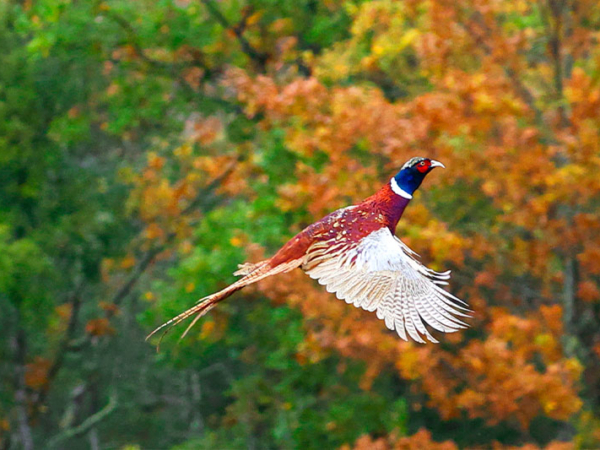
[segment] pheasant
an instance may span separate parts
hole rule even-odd
[[[399,172],[376,193],[356,205],[343,208],[333,212],[303,230],[285,244],[271,258],[255,263],[242,264],[234,275],[243,277],[220,291],[201,299],[192,307],[155,329],[147,339],[162,329],[165,333],[188,318],[195,316],[181,337],[185,336],[197,321],[219,303],[241,289],[267,277],[288,272],[299,267],[338,298],[368,311],[375,312],[390,330],[395,330],[402,339],[425,343],[424,337],[434,344],[438,342],[424,325],[442,332],[454,332],[469,327],[461,318],[470,317],[468,305],[442,288],[450,277],[450,271],[438,273],[417,262],[417,255],[394,235],[397,224],[413,195],[429,172],[438,167],[446,168],[441,162],[421,157],[414,157],[405,163]]]

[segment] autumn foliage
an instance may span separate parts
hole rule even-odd
[[[1,362],[0,448],[29,448],[53,434],[54,445],[96,442],[147,447],[232,448],[454,449],[465,447],[547,449],[600,447],[600,12],[592,0],[574,2],[506,0],[354,1],[244,2],[201,0],[111,2],[0,2],[0,43],[10,51],[0,62],[0,168],[0,252]],[[403,342],[372,315],[337,300],[299,270],[265,280],[237,294],[202,320],[178,346],[169,334],[157,356],[142,339],[152,328],[206,295],[230,283],[237,263],[263,259],[305,226],[328,213],[372,195],[412,155],[440,159],[448,168],[430,175],[399,222],[397,234],[432,270],[452,269],[451,291],[468,302],[474,311],[468,331],[439,336],[439,346]]]
[[[585,368],[580,358],[598,358],[586,346],[577,315],[586,312],[590,321],[599,299],[597,282],[600,222],[596,213],[600,191],[597,116],[600,88],[589,72],[596,65],[588,58],[595,50],[596,39],[579,12],[550,2],[540,7],[523,2],[433,2],[427,3],[374,1],[350,8],[350,37],[308,59],[313,76],[303,77],[282,70],[291,55],[298,55],[296,40],[287,41],[282,59],[262,75],[243,68],[228,68],[218,83],[260,129],[249,158],[233,170],[267,182],[269,173],[261,168],[261,137],[278,130],[285,148],[296,160],[289,177],[276,187],[276,207],[284,213],[306,210],[306,220],[314,220],[341,206],[366,197],[408,157],[420,153],[445,162],[450,169],[436,177],[415,200],[399,226],[399,236],[435,268],[449,266],[456,270],[454,289],[469,300],[475,311],[472,331],[445,337],[443,346],[422,346],[400,341],[372,317],[333,299],[299,272],[261,282],[257,290],[276,304],[287,304],[303,312],[307,335],[296,356],[300,364],[314,364],[331,352],[366,363],[360,387],[368,390],[382,371],[395,370],[421,404],[438,411],[442,419],[481,419],[488,427],[508,423],[526,432],[535,418],[543,417],[568,422],[582,410],[581,378]],[[214,117],[195,124],[189,140],[210,147],[212,134],[201,130],[222,125]],[[219,189],[250,200],[256,197],[251,186],[232,175]],[[355,447],[386,448],[386,443],[360,438]],[[195,168],[205,170],[204,180],[217,176],[218,171],[195,160]],[[566,336],[579,342],[577,351],[566,342]],[[548,39],[547,49],[540,49],[538,42]],[[528,18],[516,23],[510,18],[518,15]],[[286,236],[301,229],[296,224]]]

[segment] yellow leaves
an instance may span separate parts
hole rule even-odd
[[[128,269],[132,268],[135,264],[136,260],[134,256],[130,254],[123,258],[119,264],[122,269]]]
[[[165,234],[163,229],[156,223],[150,223],[146,228],[144,232],[146,239],[150,240],[161,239],[165,237]]]
[[[500,191],[500,185],[497,181],[492,179],[487,179],[482,185],[482,191],[487,195],[491,197],[496,197]]]
[[[549,96],[542,87],[552,79],[553,67],[526,58],[528,39],[538,38],[538,29],[521,30],[503,17],[531,13],[531,6],[525,0],[475,3],[467,6],[450,1],[421,3],[380,0],[362,3],[343,2],[353,21],[350,38],[306,59],[315,76],[292,78],[279,63],[300,56],[295,39],[285,36],[295,25],[289,18],[270,20],[264,30],[277,35],[275,48],[281,57],[259,77],[239,69],[227,69],[221,86],[256,124],[257,133],[277,129],[285,147],[300,160],[287,181],[277,187],[279,198],[275,205],[285,214],[306,211],[316,219],[335,208],[364,198],[390,177],[409,156],[421,154],[439,159],[449,167],[442,177],[427,179],[422,189],[435,185],[473,207],[472,214],[448,224],[438,217],[454,217],[452,212],[432,212],[428,195],[417,194],[401,223],[398,235],[436,269],[465,266],[452,283],[452,293],[466,293],[477,314],[473,332],[443,336],[444,347],[423,347],[402,343],[375,318],[335,300],[297,272],[265,281],[256,287],[277,304],[286,302],[306,316],[307,339],[297,348],[296,359],[301,364],[315,362],[331,351],[365,362],[366,373],[361,385],[366,390],[383,367],[392,367],[418,391],[426,395],[443,417],[456,417],[463,413],[490,423],[517,418],[524,429],[534,416],[543,414],[563,420],[579,409],[578,382],[581,367],[577,360],[566,359],[561,344],[562,308],[536,305],[550,302],[562,288],[563,250],[583,249],[577,256],[581,279],[577,287],[578,300],[596,302],[600,295],[594,275],[600,275],[599,226],[595,206],[600,190],[599,128],[600,92],[597,81],[578,66],[564,85],[570,124],[559,131],[553,90]],[[231,145],[226,132],[227,116],[209,117],[193,114],[186,120],[183,144],[170,153],[151,154],[144,172],[133,181],[147,241],[160,240],[177,233],[181,255],[191,253],[189,216],[181,218],[182,211],[232,160],[222,152]],[[259,144],[250,141],[243,149],[249,160],[220,186],[219,194],[253,196],[247,179],[274,182],[258,170]],[[426,77],[427,93],[406,92],[408,84],[392,70]],[[198,90],[205,73],[196,66],[182,73],[185,83]],[[542,116],[538,118],[519,90],[530,89]],[[232,237],[229,244],[246,249],[249,239],[241,233]],[[363,445],[393,447],[395,441],[364,439]],[[200,336],[212,335],[216,323],[205,321]],[[248,26],[261,22],[260,13],[248,16]],[[132,56],[130,48],[122,47],[117,57]],[[195,290],[194,282],[182,285],[188,294]],[[108,95],[118,95],[118,85],[109,87]],[[510,312],[514,305],[533,312]],[[212,52],[227,50],[215,43]],[[506,309],[489,308],[495,304],[506,305]],[[555,161],[568,160],[560,168]],[[155,300],[149,291],[144,298]]]
[[[34,361],[26,365],[24,378],[26,386],[32,389],[37,390],[44,388],[48,381],[48,373],[52,364],[48,359],[37,356]]]
[[[590,86],[591,81],[590,79],[581,67],[575,67],[571,74],[571,78],[568,83],[564,90],[564,94],[568,101],[572,103],[581,102],[585,100],[587,92]]]
[[[205,339],[209,337],[213,334],[215,327],[215,323],[216,322],[207,320],[202,323],[201,328],[200,335],[202,339]]]
[[[578,432],[574,440],[574,444],[576,449],[599,448],[600,446],[600,420],[590,411],[583,411],[580,415],[577,424]]]
[[[508,314],[505,310],[495,308],[492,312],[490,337],[483,343],[471,342],[460,357],[470,362],[470,369],[475,377],[469,383],[472,389],[477,385],[476,393],[483,394],[489,389],[489,395],[496,391],[498,395],[494,394],[496,399],[488,420],[492,423],[515,414],[525,427],[541,408],[547,415],[563,421],[580,409],[581,405],[575,386],[581,374],[582,366],[576,359],[567,359],[562,357],[559,340],[562,334],[561,311],[559,306],[541,307],[542,320],[534,314],[525,319]],[[485,402],[478,405],[479,398],[470,393],[459,394],[463,407],[467,409],[472,417],[488,416],[481,407],[491,408]],[[529,362],[536,353],[547,368],[542,371],[535,370]],[[522,407],[517,411],[513,408],[518,405],[527,405],[526,409]]]
[[[418,253],[425,257],[426,250],[431,259],[427,262],[433,269],[441,269],[445,261],[451,260],[455,264],[461,266],[464,260],[464,256],[463,249],[467,240],[456,233],[449,231],[446,224],[432,218],[429,212],[423,205],[411,205],[411,207],[406,213],[406,220],[399,224],[398,234],[406,244]]]
[[[319,358],[319,351],[338,351],[341,355],[365,361],[367,373],[362,386],[367,389],[380,369],[390,364],[417,390],[429,396],[429,402],[444,418],[457,417],[464,411],[471,417],[484,419],[489,425],[516,418],[524,429],[536,415],[544,414],[562,421],[580,409],[578,361],[565,358],[561,344],[563,311],[557,306],[543,306],[534,312],[517,315],[506,309],[488,309],[488,303],[529,306],[520,300],[523,280],[533,277],[540,283],[539,301],[552,298],[554,286],[563,282],[556,249],[578,242],[587,242],[578,259],[584,271],[600,274],[600,251],[592,240],[599,223],[593,215],[575,215],[571,225],[556,214],[564,203],[579,205],[599,192],[592,181],[596,166],[586,157],[558,168],[554,160],[562,151],[541,142],[543,133],[532,122],[526,105],[516,96],[504,70],[491,60],[480,70],[445,69],[432,92],[402,102],[390,103],[379,91],[353,86],[328,88],[316,78],[278,86],[276,80],[237,74],[236,93],[252,114],[263,112],[262,126],[284,128],[286,147],[307,160],[318,150],[326,155],[329,162],[318,170],[305,162],[295,165],[295,180],[280,186],[277,206],[283,211],[306,209],[316,218],[373,190],[388,169],[394,171],[409,156],[418,151],[445,162],[450,171],[435,183],[465,183],[460,195],[464,202],[494,202],[481,229],[474,217],[473,230],[466,233],[435,218],[421,196],[417,194],[400,225],[398,235],[435,269],[461,264],[469,257],[467,280],[461,281],[477,311],[476,327],[482,338],[472,341],[464,332],[442,337],[452,350],[398,343],[396,336],[386,334],[381,324],[339,302],[327,301],[327,294],[291,274],[278,280],[266,280],[258,288],[275,302],[285,302],[299,309],[308,320],[310,344],[301,344],[296,358],[302,363]],[[332,77],[332,67],[343,76],[356,69],[357,61],[341,46],[320,58],[316,76]],[[352,150],[358,148],[386,163],[386,170],[373,170],[355,162]],[[377,67],[379,59],[388,53],[387,42],[376,35],[364,66]],[[363,17],[354,32],[384,29],[395,20],[388,14],[376,25],[374,16]],[[427,36],[401,31],[415,48],[422,46]],[[582,281],[579,292],[588,299],[596,295],[595,286]],[[433,41],[430,52],[445,52],[443,45]],[[449,61],[443,54],[439,61]]]
[[[328,352],[323,347],[322,342],[320,342],[320,336],[310,331],[305,339],[305,340],[298,345],[297,352],[295,356],[297,362],[302,365],[309,363],[313,364],[317,363],[327,356],[328,356]]]
[[[543,406],[544,412],[548,415],[552,414],[552,412],[556,410],[558,405],[556,401],[552,400],[548,400],[550,401],[547,401],[542,404]]]
[[[351,30],[352,34],[356,36],[361,36],[374,30],[388,29],[393,23],[397,23],[403,20],[403,3],[386,0],[377,0],[372,2],[361,4],[357,9],[356,7],[349,9],[355,17]]]
[[[406,51],[418,42],[422,32],[411,23],[404,11],[404,3],[385,0],[379,0],[371,2],[364,3],[359,6],[346,2],[346,8],[354,18],[350,39],[344,42],[340,42],[325,50],[318,58],[314,73],[320,79],[336,81],[346,80],[351,75],[361,75],[365,72],[388,72],[392,78],[397,74],[404,79],[407,75],[405,65],[410,63],[408,56],[413,53]],[[416,73],[408,72],[409,76],[418,77]],[[370,51],[364,51],[367,44]]]
[[[496,105],[496,99],[491,95],[485,92],[479,92],[474,94],[473,98],[474,100],[474,105],[473,107],[475,111],[479,113],[488,111],[494,109]]]
[[[567,372],[570,376],[572,378],[579,378],[583,372],[584,367],[583,366],[579,360],[575,358],[571,358],[566,361],[565,368]]]
[[[230,239],[230,244],[235,247],[244,247],[248,242],[247,236],[246,235],[242,233],[238,233]]]
[[[214,313],[211,317],[212,320],[207,320],[202,323],[201,329],[199,335],[198,335],[200,339],[205,339],[211,341],[218,341],[223,338],[227,330],[228,321],[226,316],[222,314]],[[246,353],[241,356],[243,358],[250,358],[245,362],[251,362],[250,354]],[[252,347],[248,347],[249,352],[252,352]]]
[[[412,28],[405,32],[402,36],[398,42],[398,46],[397,51],[400,51],[412,44],[420,37],[420,33],[418,29]]]
[[[405,379],[414,380],[421,377],[422,371],[420,358],[418,352],[411,348],[407,348],[404,352],[403,351],[396,362],[396,367],[400,372]]]
[[[72,304],[70,303],[64,303],[64,304],[57,306],[55,309],[56,314],[57,314],[61,321],[65,322],[69,320],[71,316],[72,312]]]
[[[378,59],[393,57],[397,56],[406,48],[414,43],[420,37],[420,32],[416,29],[410,29],[405,32],[400,28],[395,28],[375,40],[371,47],[373,55]]]

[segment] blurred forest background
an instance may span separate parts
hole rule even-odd
[[[314,449],[600,448],[600,10],[595,0],[372,0],[87,0],[0,0],[0,449],[66,448],[73,449]],[[166,338],[159,353],[143,338],[156,326],[209,293],[231,283],[236,264],[270,254],[303,227],[331,211],[369,196],[393,175],[404,161],[417,154],[438,159],[449,168],[429,176],[399,225],[398,234],[433,269],[453,269],[452,291],[468,301],[476,312],[470,330],[442,337],[439,346],[404,343],[372,315],[335,299],[300,271],[263,281],[212,312],[178,345],[176,332]]]

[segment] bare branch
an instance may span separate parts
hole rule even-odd
[[[127,21],[123,16],[109,9],[102,12],[103,15],[112,20],[124,30],[129,39],[128,43],[133,47],[137,56],[150,65],[165,68],[171,68],[177,65],[176,64],[168,63],[150,58],[146,54],[138,39],[137,33],[129,21]]]
[[[25,365],[27,350],[27,346],[26,337],[24,332],[19,325],[15,336],[13,339],[13,344],[15,355],[15,399],[17,415],[18,433],[21,446],[24,450],[33,450],[34,446],[32,431],[29,422],[29,417],[27,409],[27,394],[25,380]]]
[[[233,32],[239,43],[243,52],[253,60],[257,62],[263,69],[268,59],[268,55],[267,54],[256,49],[248,42],[244,35],[246,24],[246,18],[243,18],[241,22],[235,26],[229,23],[227,19],[215,5],[211,0],[201,0],[213,18],[218,21],[222,27]]]
[[[79,314],[81,307],[81,301],[80,294],[84,284],[80,282],[74,291],[67,303],[71,305],[71,313],[66,331],[59,345],[53,362],[48,371],[46,384],[41,390],[37,392],[37,396],[32,400],[31,409],[31,420],[35,419],[39,413],[40,407],[46,399],[52,383],[56,376],[63,366],[66,355],[69,351],[69,346],[75,334],[79,320]]]
[[[52,438],[48,443],[48,447],[51,448],[56,446],[66,440],[83,434],[102,421],[116,409],[118,403],[116,394],[112,393],[109,398],[109,402],[104,408],[89,417],[78,426],[68,429]]]
[[[123,301],[147,269],[154,261],[157,256],[171,243],[177,234],[173,232],[167,236],[163,244],[153,248],[147,251],[142,258],[131,275],[121,288],[115,294],[109,302],[119,305]],[[237,158],[229,164],[222,173],[213,179],[202,191],[181,213],[183,215],[189,214],[190,212],[207,204],[207,200],[212,192],[232,173],[239,161],[239,158]]]

